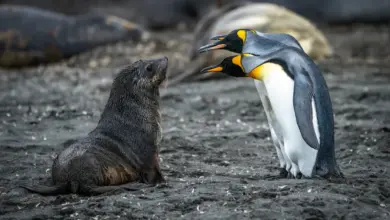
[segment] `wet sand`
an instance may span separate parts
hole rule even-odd
[[[278,160],[270,139],[266,118],[252,80],[227,78],[222,80],[188,83],[171,87],[161,88],[161,103],[164,133],[164,139],[160,147],[161,167],[168,183],[154,187],[147,187],[137,192],[119,192],[93,197],[84,197],[76,195],[43,196],[29,193],[16,186],[22,183],[36,184],[41,183],[50,184],[50,170],[54,157],[71,141],[87,134],[96,125],[109,93],[112,80],[120,67],[141,58],[164,55],[170,58],[170,70],[184,68],[188,61],[185,57],[191,38],[189,34],[164,33],[158,35],[159,40],[150,40],[137,45],[127,41],[99,48],[59,63],[18,70],[0,70],[0,219],[212,219],[381,219],[390,219],[390,27],[361,27],[347,28],[326,28],[326,34],[338,55],[319,64],[325,75],[330,91],[335,113],[335,131],[337,160],[345,176],[345,180],[298,180],[278,178]],[[168,40],[175,35],[176,39]]]

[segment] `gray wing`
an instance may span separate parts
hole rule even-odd
[[[287,46],[295,47],[295,48],[303,50],[303,49],[299,43],[295,38],[288,34],[279,33],[281,34],[266,33],[268,34],[263,34],[264,36],[265,37],[269,39],[279,41],[279,42],[284,44]],[[260,33],[259,31],[258,34]]]
[[[320,145],[317,139],[313,124],[312,100],[313,98],[313,85],[309,77],[304,73],[295,74],[294,81],[294,87],[293,100],[294,110],[298,126],[300,130],[302,136],[306,143],[312,148],[318,150]]]

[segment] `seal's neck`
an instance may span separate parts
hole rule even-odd
[[[156,132],[156,125],[160,124],[159,103],[159,93],[158,88],[149,90],[136,88],[128,88],[124,91],[122,88],[117,89],[113,88],[111,92],[96,129],[101,129],[116,133],[121,128],[120,135],[128,135],[136,129],[144,129],[148,133],[152,132],[152,133]],[[146,124],[147,126],[142,126]]]

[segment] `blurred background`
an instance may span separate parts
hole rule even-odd
[[[0,4],[14,4],[37,7],[71,15],[81,14],[91,12],[97,12],[113,14],[142,24],[148,27],[163,27],[167,28],[172,27],[182,22],[189,23],[194,23],[211,10],[222,5],[234,2],[243,2],[246,0],[88,0],[82,1],[68,0],[70,1],[62,0],[55,1],[49,0],[37,0],[33,1],[25,0],[1,0]],[[390,1],[386,0],[373,0],[369,1],[359,0],[318,0],[314,1],[308,0],[252,0],[252,2],[274,3],[288,8],[316,22],[325,23],[343,23],[366,22],[389,22],[390,16]]]

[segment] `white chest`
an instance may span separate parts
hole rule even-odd
[[[293,104],[294,82],[284,71],[280,66],[273,64],[267,64],[268,71],[264,76],[263,81],[273,110],[278,121],[282,127],[283,132],[285,137],[289,139],[296,139],[297,137],[301,137],[301,134],[297,124],[295,111]],[[312,115],[314,128],[318,141],[319,139],[318,125],[317,121],[316,112],[314,105],[314,100],[312,100]]]
[[[278,120],[282,127],[286,127],[285,129],[291,128],[292,124],[296,123],[295,114],[293,106],[293,102],[294,82],[283,70],[283,69],[278,66],[272,67],[272,71],[271,71],[265,75],[263,81],[273,110]]]

